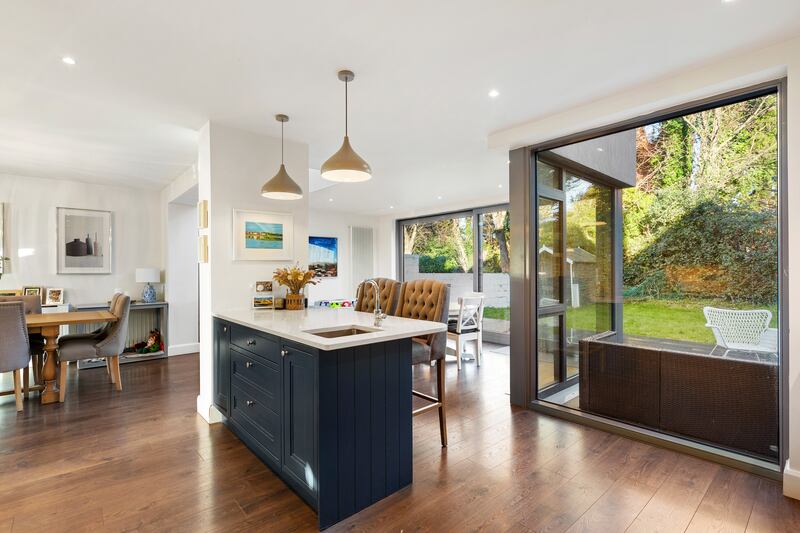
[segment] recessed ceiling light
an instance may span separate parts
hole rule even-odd
[[[437,197],[438,200],[442,200],[443,197],[440,195],[438,196]]]
[[[597,149],[598,152],[603,152],[604,150],[603,148],[599,147]]]
[[[493,99],[498,97],[500,93],[499,92],[498,90],[494,89],[493,89],[489,91],[488,96]]]
[[[394,209],[394,206],[389,206],[389,209]]]
[[[328,200],[329,202],[333,202],[334,201],[333,198],[329,198]]]
[[[502,184],[498,184],[498,188],[502,189],[503,187],[503,185]]]
[[[732,3],[735,1],[733,0],[722,0],[722,3]]]
[[[63,63],[71,66],[76,65],[76,60],[73,58],[69,56],[65,56],[61,58]]]
[[[507,160],[507,164],[510,164],[510,160]]]

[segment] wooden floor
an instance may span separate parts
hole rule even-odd
[[[471,361],[458,373],[453,362],[447,362],[449,448],[439,448],[437,418],[433,412],[414,419],[414,484],[328,531],[735,531],[800,531],[800,503],[784,498],[777,483],[725,467],[508,405],[508,355],[487,354],[479,371]],[[70,373],[66,404],[45,406],[28,400],[24,415],[16,415],[11,397],[0,398],[0,531],[22,531],[314,531],[316,515],[243,446],[223,425],[207,426],[195,412],[198,377],[197,357],[191,355],[122,366],[124,392],[114,391],[101,368]],[[421,365],[415,371],[416,386],[424,390],[434,373]]]

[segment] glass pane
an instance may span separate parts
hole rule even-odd
[[[508,210],[501,210],[481,214],[479,220],[481,235],[481,283],[482,291],[485,296],[483,325],[484,331],[497,333],[496,340],[504,340],[510,333],[510,282],[509,269],[510,247],[510,222]]]
[[[561,181],[561,170],[540,161],[537,161],[537,169],[536,167],[538,185],[560,190],[562,188]]]
[[[539,306],[547,306],[561,303],[561,275],[562,261],[561,238],[562,233],[561,202],[539,197],[539,207],[538,262],[538,284]]]
[[[408,281],[419,279],[435,279],[451,284],[450,302],[456,302],[459,297],[474,291],[473,278],[473,235],[472,216],[468,215],[432,221],[421,222],[403,225],[403,280]]]
[[[567,379],[578,374],[578,342],[588,336],[611,330],[612,300],[612,212],[613,193],[610,188],[592,183],[578,176],[567,174],[565,182],[567,231],[566,252],[567,269],[565,275],[567,286],[567,299],[566,328],[567,338],[566,353]]]
[[[541,390],[548,386],[558,382],[558,370],[560,350],[560,316],[541,317],[538,321],[538,389]]]

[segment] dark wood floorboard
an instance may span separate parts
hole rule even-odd
[[[750,474],[590,428],[508,406],[508,355],[488,353],[480,370],[470,361],[459,374],[453,361],[447,363],[449,447],[440,448],[436,412],[414,418],[414,484],[335,526],[328,531],[496,531],[523,532],[706,531],[745,532],[800,531],[800,503],[782,496],[779,484]],[[116,393],[102,369],[70,371],[66,404],[41,406],[35,398],[26,402],[24,415],[15,414],[12,396],[0,399],[0,532],[49,531],[241,531],[300,532],[316,530],[316,515],[222,425],[208,426],[195,412],[199,376],[197,356],[191,355],[121,366],[125,391]],[[414,368],[415,388],[432,392],[434,372],[423,365]]]

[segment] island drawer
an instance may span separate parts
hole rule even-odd
[[[254,386],[259,389],[258,393],[264,398],[263,403],[275,412],[280,412],[280,404],[281,370],[279,365],[259,357],[251,356],[233,347],[230,352],[231,360],[231,375],[232,383],[242,386]]]
[[[264,334],[260,334],[249,328],[232,324],[230,341],[232,345],[247,351],[254,353],[275,363],[280,365],[280,346],[278,340],[270,337]]]
[[[232,419],[245,430],[274,457],[276,461],[280,461],[281,451],[281,421],[280,416],[266,405],[263,398],[263,394],[260,394],[249,385],[240,380],[234,380],[232,384]]]

